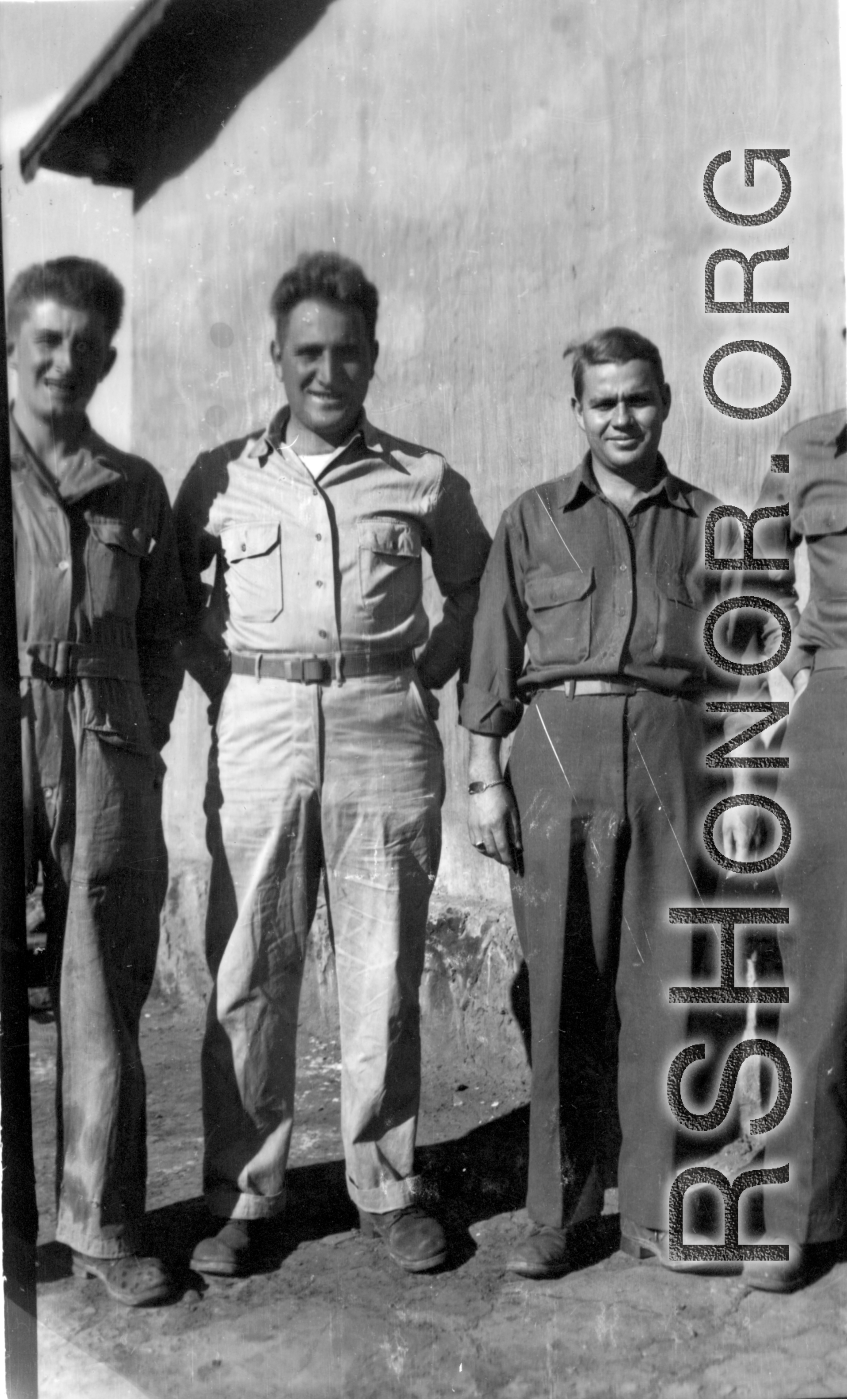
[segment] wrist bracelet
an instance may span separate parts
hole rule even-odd
[[[468,786],[468,791],[469,795],[475,795],[480,794],[492,788],[506,785],[505,779],[501,779],[491,782],[473,781]]]

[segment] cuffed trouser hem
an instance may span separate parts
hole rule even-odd
[[[205,1192],[204,1198],[209,1212],[214,1216],[226,1219],[243,1220],[269,1219],[283,1213],[287,1194],[284,1190],[273,1196],[262,1196],[242,1193],[224,1189]]]
[[[810,1226],[804,1237],[799,1238],[795,1236],[799,1231],[792,1233],[776,1227],[771,1228],[766,1218],[765,1223],[766,1239],[768,1243],[786,1244],[794,1247],[821,1246],[840,1243],[845,1237],[843,1230],[838,1230],[836,1226],[829,1227],[823,1226],[818,1229]]]
[[[348,1176],[347,1183],[348,1192],[353,1203],[360,1209],[369,1213],[381,1214],[405,1208],[415,1202],[421,1194],[422,1179],[418,1174],[394,1181],[387,1181],[382,1185],[366,1189],[359,1189]]]
[[[139,1252],[139,1242],[136,1231],[129,1231],[116,1238],[99,1235],[86,1235],[84,1231],[69,1229],[65,1230],[56,1228],[56,1241],[67,1246],[75,1252],[86,1256],[101,1259],[115,1259],[133,1256]]]

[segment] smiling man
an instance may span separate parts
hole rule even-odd
[[[365,1232],[382,1237],[392,1258],[410,1272],[435,1268],[446,1259],[445,1233],[420,1203],[413,1156],[420,1089],[419,993],[428,903],[439,860],[443,765],[431,691],[466,669],[480,577],[490,543],[463,479],[436,453],[373,428],[362,411],[379,350],[375,336],[378,293],[356,264],[332,253],[306,254],[279,282],[271,302],[275,333],[270,356],[288,401],[266,428],[198,458],[176,501],[177,528],[195,639],[190,668],[210,695],[215,729],[207,808],[212,866],[206,945],[214,983],[203,1055],[206,1200],[221,1227],[195,1249],[192,1265],[204,1274],[236,1274],[255,1267],[270,1219],[284,1208],[284,1180],[293,1120],[297,1015],[307,938],[323,872],[335,952],[341,1031],[341,1124],[349,1189]],[[443,618],[430,633],[422,595],[422,553],[427,552],[444,599]],[[214,561],[216,578],[208,609],[199,575]]]
[[[138,1041],[140,1016],[153,976],[168,868],[160,827],[161,758],[182,675],[174,654],[184,608],[169,502],[161,476],[146,462],[117,450],[92,431],[85,410],[116,359],[111,342],[121,320],[123,289],[107,269],[86,259],[64,258],[25,269],[7,295],[9,364],[17,380],[10,426],[28,886],[40,883],[47,934],[48,976],[59,1039],[57,1239],[71,1247],[75,1274],[100,1276],[111,1296],[127,1305],[161,1301],[172,1287],[160,1260],[143,1256],[141,1231],[146,1179],[145,1085]]]
[[[657,348],[637,332],[614,327],[573,348],[573,409],[589,449],[578,469],[524,493],[503,515],[483,579],[462,722],[471,731],[469,831],[476,848],[511,869],[513,906],[531,983],[532,1061],[528,1211],[532,1228],[507,1265],[527,1277],[554,1277],[569,1269],[568,1228],[603,1207],[598,1163],[607,1031],[614,1002],[620,1019],[618,1098],[623,1141],[618,1172],[623,1248],[635,1257],[666,1256],[668,1189],[673,1177],[678,1135],[666,1094],[667,1065],[687,1041],[683,1011],[668,1005],[667,987],[691,982],[690,938],[667,925],[668,907],[699,902],[713,887],[712,872],[701,865],[701,819],[707,806],[702,696],[719,678],[707,671],[701,621],[716,597],[719,574],[704,574],[703,522],[716,499],[670,474],[658,448],[672,399]],[[505,778],[500,765],[501,739],[517,730]]]

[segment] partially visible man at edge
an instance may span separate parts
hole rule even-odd
[[[202,1060],[205,1138],[204,1189],[219,1230],[196,1247],[191,1265],[203,1273],[228,1275],[253,1270],[284,1200],[285,1173],[293,1120],[297,1014],[307,938],[324,868],[336,960],[341,1036],[341,1122],[349,1191],[365,1232],[381,1236],[392,1259],[409,1271],[440,1266],[448,1252],[442,1227],[420,1203],[414,1149],[420,1090],[419,996],[428,903],[440,855],[443,761],[430,692],[466,669],[479,582],[490,543],[464,480],[438,454],[373,427],[363,407],[377,357],[377,291],[357,265],[331,252],[306,255],[280,279],[270,302],[275,331],[270,354],[288,400],[265,429],[203,454],[192,467],[176,500],[177,531],[194,637],[190,668],[213,699],[214,739],[207,803],[208,839],[213,861],[207,923],[207,955],[214,980]],[[422,550],[428,551],[445,602],[443,619],[430,634],[422,596]],[[214,560],[216,572],[210,611],[206,611],[201,574]]]
[[[847,888],[844,858],[847,824],[844,784],[847,771],[847,412],[844,408],[797,424],[779,444],[779,454],[788,458],[788,472],[767,472],[754,510],[767,513],[756,525],[756,555],[784,566],[742,575],[742,591],[770,596],[787,615],[793,630],[791,646],[777,671],[769,670],[761,694],[783,700],[794,691],[781,748],[788,765],[780,772],[776,795],[792,822],[792,845],[774,873],[791,922],[778,930],[783,982],[789,987],[789,1002],[780,1009],[778,1041],[789,1062],[793,1078],[791,1101],[784,1120],[765,1140],[765,1164],[769,1169],[789,1165],[789,1181],[765,1188],[763,1210],[767,1244],[789,1244],[788,1260],[745,1263],[745,1283],[765,1291],[792,1292],[818,1279],[837,1259],[847,1228]],[[749,861],[771,833],[756,807],[742,805],[724,815],[726,850],[738,861]],[[751,662],[772,656],[783,637],[773,616],[760,612],[737,629]],[[795,583],[795,552],[806,541],[811,591],[802,615],[798,613]],[[770,790],[748,771],[736,777],[736,792]],[[755,699],[757,686],[745,681],[741,697]]]
[[[509,1270],[538,1279],[568,1271],[568,1227],[603,1208],[597,1168],[607,1012],[615,999],[620,1020],[618,1094],[622,1141],[618,1175],[623,1249],[638,1259],[656,1255],[666,1264],[669,1189],[680,1153],[679,1130],[667,1104],[667,1066],[687,1042],[685,1009],[668,1005],[668,986],[691,982],[691,930],[667,926],[669,906],[699,903],[715,889],[715,875],[704,856],[702,821],[709,804],[703,697],[725,681],[704,654],[702,620],[718,594],[720,575],[704,569],[704,521],[717,499],[672,475],[658,450],[671,399],[658,348],[635,331],[614,327],[565,352],[574,354],[572,407],[590,449],[577,469],[526,492],[502,516],[484,576],[461,722],[470,730],[469,831],[478,850],[510,867],[515,917],[531,983],[532,1071],[528,1197],[529,1233],[506,1263]],[[517,729],[506,777],[500,768],[500,741]]]
[[[90,260],[68,257],[29,267],[12,283],[7,299],[9,364],[18,379],[10,420],[17,613],[21,683],[27,888],[41,880],[47,939],[48,978],[58,1031],[57,1239],[72,1249],[74,1274],[101,1278],[110,1296],[128,1306],[165,1300],[172,1283],[159,1258],[142,1256],[146,1169],[145,1082],[138,1040],[140,1015],[154,972],[168,867],[160,820],[162,759],[182,676],[175,649],[184,620],[184,605],[169,502],[162,478],[147,462],[118,450],[92,431],[86,407],[116,359],[112,339],[122,316],[123,290],[109,270]]]

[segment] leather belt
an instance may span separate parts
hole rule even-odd
[[[317,684],[343,683],[347,679],[395,673],[414,665],[414,653],[410,648],[402,651],[382,652],[355,652],[348,655],[337,653],[327,656],[284,656],[261,653],[231,653],[232,673],[254,676],[258,680],[265,678],[283,679],[294,683]]]
[[[18,646],[18,663],[20,677],[73,684],[77,678],[108,678],[140,683],[137,653],[132,649],[63,641],[29,642]]]
[[[634,680],[624,678],[611,680],[593,679],[571,679],[555,684],[538,687],[544,691],[549,690],[563,693],[569,698],[585,696],[612,695],[632,695],[640,688]]]

